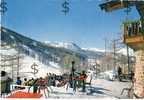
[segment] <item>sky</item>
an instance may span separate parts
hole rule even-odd
[[[101,10],[99,6],[99,4],[103,3],[105,0],[66,0],[69,2],[69,6],[67,6],[71,9],[68,11],[70,12],[65,15],[62,11],[63,9],[62,4],[65,0],[4,0],[7,2],[7,6],[8,10],[2,18],[2,24],[6,27],[33,39],[44,42],[44,41],[61,42],[73,42],[80,46],[80,47],[87,48],[99,48],[104,49],[104,40],[106,37],[109,41],[110,40],[117,38],[121,35],[122,30],[121,29],[122,22],[124,21],[126,17],[126,12],[125,14],[124,9],[115,11],[110,13],[106,13],[106,12]],[[131,11],[129,14],[129,19],[133,19],[134,20],[139,18],[138,12],[136,11],[135,7],[132,7]]]

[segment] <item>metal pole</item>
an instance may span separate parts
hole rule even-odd
[[[14,79],[14,67],[13,63],[14,63],[12,59],[12,79]]]
[[[4,19],[5,21],[4,16],[4,15],[7,10],[7,3],[3,0],[1,0],[0,4],[0,8],[1,18],[1,27],[3,23],[4,24]],[[3,25],[3,26],[4,26],[5,25]]]
[[[17,70],[17,77],[19,77],[19,50],[18,52],[18,59]]]
[[[115,71],[116,63],[116,57],[115,59],[116,53],[116,44],[114,39],[113,44],[113,48],[114,52],[113,50],[114,59],[113,57],[114,61],[114,69]]]
[[[73,60],[72,63],[72,68],[71,72],[72,76],[72,84],[73,88],[72,86],[73,90],[74,92],[75,90],[75,86],[74,73],[75,70],[74,67],[75,62]]]
[[[72,62],[72,76],[74,73],[74,66],[75,62],[73,60]]]
[[[107,46],[106,42],[107,44],[107,39],[105,37],[105,57],[106,55],[107,52],[106,51]]]
[[[128,75],[130,72],[130,66],[129,53],[129,48],[127,44],[127,57],[128,69]]]
[[[144,32],[144,17],[141,17],[142,28],[142,32]],[[143,34],[144,36],[144,33]]]

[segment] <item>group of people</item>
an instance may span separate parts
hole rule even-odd
[[[82,87],[82,90],[84,93],[85,89],[85,83],[87,76],[85,71],[83,71],[78,75],[80,76],[75,75],[75,71],[73,75],[71,74],[67,77],[66,77],[63,75],[57,75],[53,73],[47,73],[47,74],[43,79],[42,77],[34,79],[34,78],[29,79],[29,80],[26,78],[23,79],[23,82],[20,77],[17,77],[16,84],[19,85],[26,86],[30,86],[32,87],[33,85],[34,89],[33,92],[37,92],[37,89],[36,88],[41,86],[45,86],[49,87],[51,91],[53,91],[51,87],[51,86],[55,86],[59,87],[65,85],[67,82],[69,85],[69,87],[73,88],[73,89],[75,92],[77,87]]]
[[[63,75],[57,75],[53,73],[47,73],[47,74],[43,79],[42,77],[34,79],[34,78],[29,79],[29,80],[26,78],[24,78],[23,82],[20,77],[17,77],[16,83],[17,85],[30,86],[34,86],[35,91],[34,89],[34,91],[35,93],[37,89],[35,88],[39,87],[44,86],[50,87],[51,86],[56,86],[58,87],[63,86],[67,84],[69,84],[68,86],[74,89],[72,90],[75,91],[76,91],[76,88],[81,87],[82,87],[82,91],[85,92],[85,88],[86,80],[87,76],[85,71],[84,70],[81,72],[80,73],[76,72],[76,70],[74,68],[74,62],[72,62],[72,66],[73,66],[71,71],[69,75],[65,77],[63,73]],[[49,89],[53,90],[51,88]]]
[[[122,69],[121,67],[118,67],[117,71],[118,75],[118,80],[121,81],[122,81],[122,76],[124,76],[124,72],[123,74]],[[132,70],[130,73],[129,71],[127,78],[129,78],[132,82],[134,79],[134,72]]]
[[[142,25],[141,21],[135,21],[137,22],[132,22],[127,24],[128,35],[130,36],[137,35],[142,32]]]
[[[18,85],[22,85],[26,86],[29,85],[34,84],[35,79],[36,80],[43,79],[49,80],[48,83],[50,85],[55,86],[56,84],[55,83],[57,76],[56,74],[52,73],[47,73],[46,77],[45,78],[39,77],[41,78],[35,78],[37,79],[32,78],[28,80],[29,79],[25,78],[24,77],[23,82],[20,77],[17,77],[16,84]]]

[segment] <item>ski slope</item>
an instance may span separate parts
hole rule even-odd
[[[38,57],[34,58],[31,58],[33,57],[24,54],[20,54],[22,57],[19,62],[20,67],[19,68],[19,74],[20,74],[19,76],[23,78],[25,77],[29,78],[33,77],[36,78],[41,77],[45,77],[47,73],[53,73],[57,75],[61,74],[60,69],[60,65],[59,67],[58,63],[52,62],[49,61],[49,65],[42,64],[37,58]],[[14,55],[18,55],[17,51],[14,49],[1,49],[0,52],[1,55],[9,55],[13,56]],[[12,66],[8,66],[10,67],[5,67],[3,68],[2,66],[1,70],[5,70],[8,74],[9,72],[9,76],[12,77]],[[38,71],[34,76],[33,72],[34,74],[34,69],[31,68],[31,65],[34,64],[34,63],[38,65],[38,66],[35,67]],[[11,64],[11,62],[7,62],[4,64]],[[17,70],[16,68],[15,71]]]

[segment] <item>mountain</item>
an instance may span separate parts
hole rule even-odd
[[[16,54],[14,55],[16,55],[20,54],[25,56],[24,57],[23,60],[26,65],[23,67],[25,68],[29,67],[30,70],[30,65],[35,62],[41,66],[41,68],[43,68],[43,71],[41,72],[45,72],[43,74],[50,71],[45,71],[44,69],[46,69],[46,70],[51,68],[51,69],[54,74],[56,72],[53,70],[52,69],[57,69],[59,68],[59,71],[62,66],[61,64],[65,55],[71,55],[75,54],[76,56],[77,57],[81,59],[80,61],[82,62],[86,62],[87,58],[87,56],[79,51],[79,47],[76,45],[72,43],[70,44],[66,44],[66,48],[60,47],[55,47],[51,45],[46,44],[44,43],[30,38],[22,35],[21,34],[7,28],[1,27],[1,47],[3,48],[7,47],[13,49],[11,50],[4,49],[3,51],[1,48],[1,55],[8,56]],[[12,51],[10,52],[8,54],[8,51]],[[42,67],[43,65],[44,67]]]
[[[101,49],[93,48],[82,48],[80,47],[76,44],[72,42],[57,42],[45,41],[44,43],[47,45],[54,47],[61,48],[63,48],[74,51],[75,52],[77,52],[85,55],[89,58],[93,58],[97,59],[105,55],[104,54],[105,51]]]
[[[74,51],[81,51],[81,48],[76,44],[72,42],[55,42],[45,41],[44,43],[51,46],[55,47],[68,49]]]
[[[105,52],[105,50],[96,48],[81,48],[86,51],[87,51],[100,52]]]
[[[20,51],[24,52],[28,52],[26,51],[33,53],[37,53],[35,54],[41,55],[41,53],[47,55],[48,57],[48,59],[52,57],[53,56],[59,57],[58,58],[62,56],[61,54],[65,53],[72,54],[74,53],[78,55],[78,56],[85,57],[87,56],[83,54],[80,53],[82,52],[77,52],[81,49],[76,44],[72,43],[56,43],[60,45],[58,45],[53,46],[55,44],[49,44],[48,46],[48,44],[37,41],[22,35],[9,29],[5,28],[2,27],[1,40],[3,44],[4,42],[9,45],[16,45],[20,50]],[[62,45],[65,45],[65,48],[62,47]],[[58,48],[57,46],[58,46],[60,47]]]
[[[94,49],[96,50],[92,50],[88,48],[82,48],[83,53],[87,55],[89,59],[99,59],[103,57],[104,57],[105,53],[102,51]]]
[[[79,58],[81,63],[83,62],[86,63],[89,58],[92,59],[99,59],[105,56],[105,54],[104,50],[99,49],[95,48],[82,48],[80,47],[76,44],[72,42],[48,42],[50,41],[42,42],[38,41],[22,35],[21,34],[7,28],[1,27],[1,47],[5,47],[7,45],[11,48],[13,49],[11,50],[5,51],[5,53],[4,54],[2,50],[1,54],[13,55],[13,53],[17,52],[25,55],[25,57],[24,59],[29,57],[30,60],[26,60],[28,64],[30,62],[28,61],[38,62],[40,65],[51,68],[50,67],[55,69],[63,67],[62,63],[64,60],[65,58],[67,61],[67,58],[72,57],[74,55]],[[125,50],[120,51],[122,52],[117,52],[120,53],[125,52]],[[70,56],[68,57],[64,57],[68,55]],[[27,65],[25,66],[29,66],[31,65]],[[71,62],[66,61],[69,63]],[[112,55],[112,52],[111,53]]]

